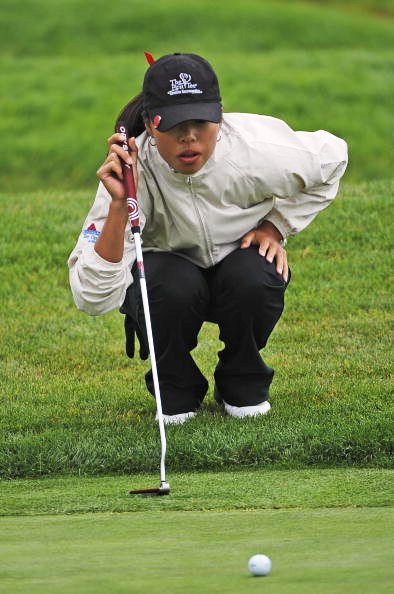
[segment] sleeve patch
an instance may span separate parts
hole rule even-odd
[[[83,230],[82,234],[84,239],[88,241],[88,243],[96,243],[97,240],[101,232],[97,230],[95,224],[93,223]]]

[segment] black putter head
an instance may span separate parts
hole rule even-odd
[[[163,480],[158,488],[141,489],[133,490],[132,490],[127,493],[131,495],[132,495],[136,494],[144,496],[157,496],[168,495],[170,492],[170,486],[168,482],[164,481]]]

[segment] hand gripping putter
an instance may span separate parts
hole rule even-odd
[[[157,412],[157,417],[159,424],[161,447],[160,476],[160,484],[159,488],[142,489],[129,491],[129,494],[154,495],[166,495],[170,493],[170,486],[166,479],[165,466],[166,444],[166,439],[162,409],[160,392],[153,338],[150,314],[141,243],[140,231],[139,210],[133,171],[131,166],[122,161],[122,171],[127,200],[128,219],[130,224],[135,246],[137,267],[141,291],[145,321],[147,333],[151,363]],[[119,122],[116,128],[117,132],[125,135],[125,139],[121,147],[129,153],[127,128],[124,123]]]

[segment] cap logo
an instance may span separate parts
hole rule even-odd
[[[169,95],[176,95],[193,93],[194,94],[201,94],[204,92],[199,89],[197,84],[191,82],[192,78],[190,74],[184,73],[179,73],[179,79],[170,79],[171,89],[166,93]]]

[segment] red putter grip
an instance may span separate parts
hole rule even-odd
[[[129,220],[132,229],[140,226],[139,217],[138,201],[137,200],[135,182],[132,167],[122,160],[122,170],[125,189],[126,193],[128,214]],[[117,132],[125,135],[125,139],[122,144],[122,148],[130,154],[128,142],[129,138],[127,132],[127,128],[123,122],[119,122],[116,127]]]

